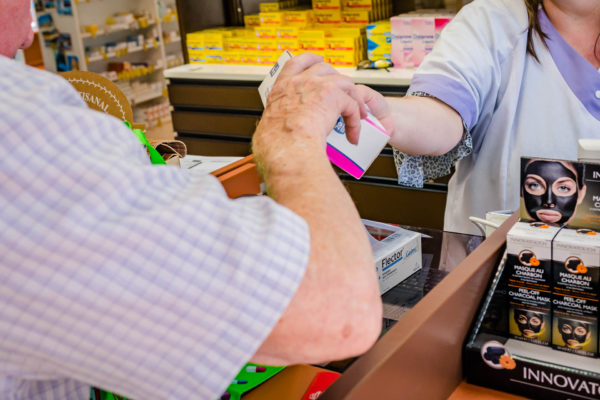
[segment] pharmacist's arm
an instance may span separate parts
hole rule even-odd
[[[404,153],[418,155],[439,155],[444,154],[454,148],[461,138],[463,133],[462,119],[459,113],[445,103],[432,97],[407,96],[403,97],[383,97],[379,93],[359,87],[359,89],[371,111],[384,125],[391,133],[390,145]]]
[[[297,292],[275,328],[255,355],[253,361],[272,364],[295,363],[311,363],[344,358],[362,353],[372,345],[380,333],[382,308],[370,245],[354,204],[332,168],[325,154],[325,139],[341,113],[355,136],[359,125],[362,106],[355,100],[359,98],[354,85],[344,77],[337,75],[315,55],[306,54],[297,57],[287,63],[269,97],[269,102],[254,136],[253,150],[271,197],[304,218],[308,225],[311,237],[309,262],[306,273]]]

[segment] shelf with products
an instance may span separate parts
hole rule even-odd
[[[68,8],[59,5],[62,1],[50,2],[41,2],[36,9],[38,20],[43,27],[40,33],[40,42],[44,44],[44,59],[47,69],[54,72],[60,72],[77,69],[95,72],[103,75],[119,85],[133,104],[133,108],[144,108],[167,102],[164,91],[167,82],[160,71],[183,64],[183,58],[175,3],[163,0],[73,0]],[[163,115],[160,120],[166,121]]]
[[[157,101],[153,103],[149,102],[145,103],[137,107],[134,112],[134,120],[145,124],[147,128],[151,128],[164,125],[163,124],[171,123],[170,108],[169,103]]]
[[[89,64],[99,61],[123,57],[137,52],[146,51],[142,45],[137,47],[119,49],[111,52],[94,54],[95,55],[86,56],[86,63]]]
[[[100,73],[101,75],[114,82],[126,82],[134,80],[147,78],[151,75],[163,71],[164,67],[160,62],[155,65],[148,65],[147,63],[135,64],[125,62],[120,63],[112,63],[108,65],[108,70]]]
[[[95,28],[91,25],[85,27],[81,34],[82,39],[85,40],[96,39],[106,37],[114,34],[125,33],[134,33],[138,31],[142,31],[149,28],[157,26],[156,22],[150,22],[145,26],[140,26],[134,27],[119,25],[109,25],[104,28],[100,28],[95,25],[93,25],[97,27]]]
[[[125,57],[138,52],[146,52],[159,49],[159,41],[153,41],[153,44],[144,43],[141,45],[129,45],[128,42],[121,42],[107,48],[106,46],[98,48],[94,50],[89,50],[85,57],[87,65],[99,61]]]
[[[174,9],[167,12],[167,13],[161,16],[161,19],[162,23],[166,24],[168,23],[177,22],[178,20],[176,9],[175,11]]]

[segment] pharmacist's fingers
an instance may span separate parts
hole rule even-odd
[[[372,115],[376,117],[383,125],[390,136],[394,130],[394,122],[390,107],[384,96],[369,87],[362,85],[357,85],[357,89],[360,94],[362,100],[367,106]]]
[[[341,114],[344,120],[345,126],[345,131],[348,141],[353,144],[358,144],[361,126],[361,122],[359,104],[350,96],[345,93],[339,97],[341,102],[340,106],[341,108]]]
[[[374,90],[364,85],[357,85],[357,90],[362,101],[366,104],[373,115],[377,117],[389,113],[389,107],[386,100],[381,94]]]
[[[284,78],[296,75],[301,73],[309,68],[315,64],[323,62],[323,57],[312,53],[303,53],[287,61],[280,73],[278,77],[278,81],[280,81]]]
[[[354,99],[358,105],[361,119],[367,117],[367,109],[363,100],[363,96],[350,77],[339,74],[316,78],[315,77],[307,78],[309,83],[315,83],[315,87],[319,88],[319,90],[328,90],[328,87],[332,86],[340,89]],[[319,83],[324,87],[320,89]]]

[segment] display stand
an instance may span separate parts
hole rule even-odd
[[[464,341],[473,319],[506,243],[506,234],[517,219],[516,213],[500,227],[405,315],[366,353],[357,360],[323,395],[321,400],[377,398],[395,398],[401,395],[405,399],[444,399],[449,397],[463,381],[462,356]]]
[[[504,250],[507,232],[517,219],[516,213],[510,218],[409,311],[366,353],[351,365],[342,375],[319,399],[326,400],[376,398],[431,399],[522,399],[519,397],[464,383],[462,356],[465,339],[496,267]],[[249,156],[214,173],[224,185],[230,196],[235,197],[245,193],[256,193],[259,188],[259,178],[253,158]]]

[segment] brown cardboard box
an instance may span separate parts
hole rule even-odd
[[[280,400],[285,399],[296,400],[300,400],[309,387],[316,375],[327,370],[317,367],[309,365],[294,365],[286,368],[263,384],[242,396],[242,400]]]

